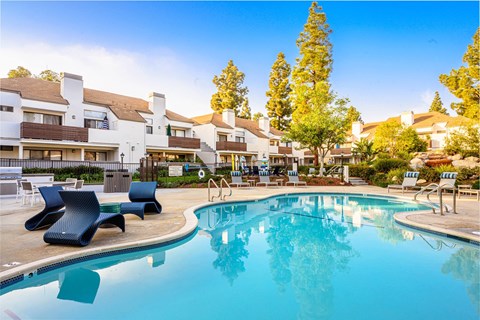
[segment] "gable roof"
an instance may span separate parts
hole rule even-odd
[[[22,98],[32,100],[68,105],[68,101],[60,95],[60,83],[51,82],[39,79],[29,78],[2,78],[0,81],[0,91],[10,91],[18,93]]]
[[[277,136],[283,136],[285,133],[282,131],[272,127],[270,127],[270,133],[271,133]]]
[[[222,115],[215,113],[194,117],[192,118],[195,122],[196,125],[207,124],[212,124],[217,127],[230,129],[234,129],[231,126],[224,122],[223,123]],[[260,129],[257,122],[252,120],[235,117],[235,127],[242,128],[247,130],[256,136],[260,138],[268,138]]]
[[[153,114],[149,107],[149,103],[145,100],[138,98],[92,89],[84,88],[84,102],[101,105],[109,108],[115,115],[118,119],[139,122],[145,122],[145,120],[138,112]],[[60,95],[60,83],[53,82],[32,78],[2,78],[0,81],[0,90],[5,91],[12,91],[20,94],[22,98],[26,99],[69,105],[69,102]],[[193,123],[192,119],[187,118],[166,109],[166,116],[169,120],[184,122]]]

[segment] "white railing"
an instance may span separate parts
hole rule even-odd
[[[431,183],[423,188],[415,194],[413,200],[416,201],[418,196],[421,195],[426,194],[428,200],[431,204],[435,204],[430,198],[430,194],[437,192],[439,200],[440,214],[444,216],[444,208],[446,212],[450,212],[451,209],[453,209],[453,213],[457,214],[456,207],[456,190],[454,184],[447,183],[440,185],[435,183]],[[443,203],[443,190],[453,190],[453,208],[451,208],[447,205]],[[436,208],[432,207],[433,212],[436,213],[435,209]]]
[[[224,178],[222,178],[220,182],[220,188],[213,179],[209,179],[208,182],[208,200],[209,202],[213,202],[214,198],[218,197],[219,199],[224,201],[226,197],[231,196],[232,194],[232,188]],[[219,194],[215,195],[211,195],[212,184],[215,187]],[[229,189],[229,194],[227,194],[223,195],[223,188],[225,184],[225,187]]]

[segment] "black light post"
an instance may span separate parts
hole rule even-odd
[[[123,171],[123,166],[124,156],[125,156],[123,152],[120,154],[121,160],[121,168]]]
[[[343,184],[344,176],[344,171],[343,160],[344,154],[342,150],[341,155],[341,181]]]

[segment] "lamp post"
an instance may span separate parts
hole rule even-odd
[[[343,170],[344,172],[343,161],[344,154],[342,150],[341,155],[341,181],[343,184],[344,175]]]
[[[215,158],[214,169],[214,174],[216,174],[217,162],[217,152],[214,153]]]
[[[120,154],[121,160],[121,168],[123,171],[123,163],[125,154],[123,152]]]
[[[284,164],[286,172],[288,169],[287,159],[287,155],[285,154],[283,154],[284,160]]]

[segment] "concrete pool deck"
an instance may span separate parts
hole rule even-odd
[[[175,240],[191,233],[196,228],[196,220],[191,213],[183,215],[188,208],[207,204],[207,189],[157,189],[157,198],[164,208],[161,215],[147,215],[143,221],[133,215],[126,215],[126,232],[122,233],[118,228],[99,229],[90,245],[86,247],[76,247],[46,244],[43,240],[44,230],[29,232],[24,227],[24,222],[43,208],[43,203],[38,203],[33,206],[23,205],[13,197],[0,198],[0,280],[6,280],[18,275],[31,272],[42,266],[83,256],[102,252]],[[458,214],[448,213],[443,216],[428,211],[403,213],[396,216],[401,223],[415,227],[480,242],[480,214],[479,203],[475,197],[462,197],[457,203]],[[412,192],[404,195],[399,192],[387,193],[386,189],[372,186],[308,186],[310,187],[246,188],[234,188],[232,197],[227,198],[228,201],[258,199],[278,194],[302,192],[332,192],[388,195],[410,200],[414,197]],[[96,191],[101,203],[106,202],[128,201],[127,193],[116,193],[108,194]],[[447,204],[452,205],[452,196],[448,195],[443,197]],[[424,200],[423,196],[418,200]]]

